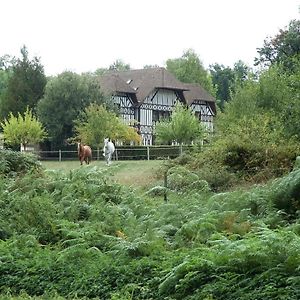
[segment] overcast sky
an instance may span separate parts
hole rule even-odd
[[[269,36],[273,36],[288,25],[292,19],[299,19],[300,0],[0,0],[0,56],[7,54],[20,57],[20,49],[23,45],[27,46],[30,57],[35,56],[39,57],[47,75],[56,75],[66,70],[70,70],[78,73],[92,71],[102,67],[107,69],[115,60],[120,59],[135,69],[141,68],[145,65],[154,65],[165,66],[166,59],[172,59],[181,57],[185,51],[191,48],[197,53],[206,68],[211,64],[217,63],[232,67],[236,61],[241,60],[250,66],[257,55],[256,48],[262,47],[264,39]]]

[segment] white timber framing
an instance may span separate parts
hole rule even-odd
[[[118,106],[120,115],[125,124],[130,125],[132,124],[135,118],[135,109],[133,103],[133,102],[130,97],[126,94],[119,94],[113,96],[113,100],[114,104]]]
[[[154,139],[154,130],[156,122],[160,121],[164,118],[168,118],[171,114],[171,112],[177,101],[181,101],[176,91],[167,89],[156,89],[151,93],[149,94],[139,108],[139,115],[140,133],[142,137],[143,145],[153,145]]]
[[[196,100],[190,105],[190,106],[193,112],[194,112],[196,116],[206,128],[209,132],[212,132],[213,130],[213,123],[214,113],[208,101]]]

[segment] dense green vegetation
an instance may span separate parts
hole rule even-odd
[[[148,299],[180,300],[245,299],[300,299],[300,226],[299,222],[300,200],[299,85],[300,79],[300,58],[299,21],[293,20],[288,27],[259,49],[256,62],[266,68],[256,75],[240,62],[231,70],[221,65],[212,65],[211,78],[202,67],[201,62],[193,51],[188,51],[182,58],[168,61],[168,68],[183,81],[200,83],[216,94],[221,109],[216,118],[214,135],[207,136],[204,145],[194,143],[193,149],[174,160],[162,161],[160,170],[156,172],[157,180],[146,169],[142,163],[134,185],[120,185],[126,182],[109,175],[106,168],[94,165],[68,170],[45,170],[34,156],[1,149],[0,181],[0,298],[5,299]],[[66,72],[46,82],[38,59],[28,60],[26,48],[22,52],[23,60],[0,60],[0,116],[5,116],[11,111],[21,112],[27,107],[37,111],[50,134],[52,145],[61,145],[73,134],[75,120],[80,112],[94,100],[100,104],[106,102],[92,74],[79,75]],[[32,78],[40,78],[38,89],[22,94],[32,82],[22,75],[26,70],[34,70]],[[121,61],[116,61],[112,68],[130,68]],[[20,96],[24,99],[20,108],[14,100]],[[147,182],[140,180],[145,174],[152,177]],[[7,112],[5,104],[8,100],[12,105]],[[164,185],[164,174],[167,174],[167,189]],[[68,110],[56,104],[66,103]],[[143,181],[143,189],[138,185]]]
[[[300,228],[298,217],[300,201],[300,169],[296,168],[285,176],[261,186],[254,186],[246,190],[238,189],[232,192],[214,193],[206,181],[182,166],[169,168],[168,202],[165,202],[159,187],[155,187],[142,194],[113,182],[107,175],[105,169],[89,166],[68,172],[42,170],[33,158],[25,156],[27,173],[16,171],[3,174],[0,181],[0,275],[0,290],[4,299],[29,299],[37,297],[52,299],[83,298],[112,299],[299,299]],[[7,154],[11,162],[16,154],[11,152]]]

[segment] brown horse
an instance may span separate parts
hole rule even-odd
[[[87,145],[85,145],[80,142],[78,144],[78,155],[81,165],[83,164],[83,161],[85,161],[87,165],[88,164],[91,162],[92,156],[92,152],[91,148]]]

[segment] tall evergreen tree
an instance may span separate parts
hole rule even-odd
[[[40,62],[39,58],[35,57],[31,60],[29,58],[26,46],[21,47],[21,53],[22,57],[13,61],[11,69],[11,75],[8,80],[7,88],[0,104],[0,116],[3,118],[7,117],[10,113],[14,114],[26,112],[27,107],[35,113],[37,103],[43,96],[47,80],[44,73],[44,69]]]

